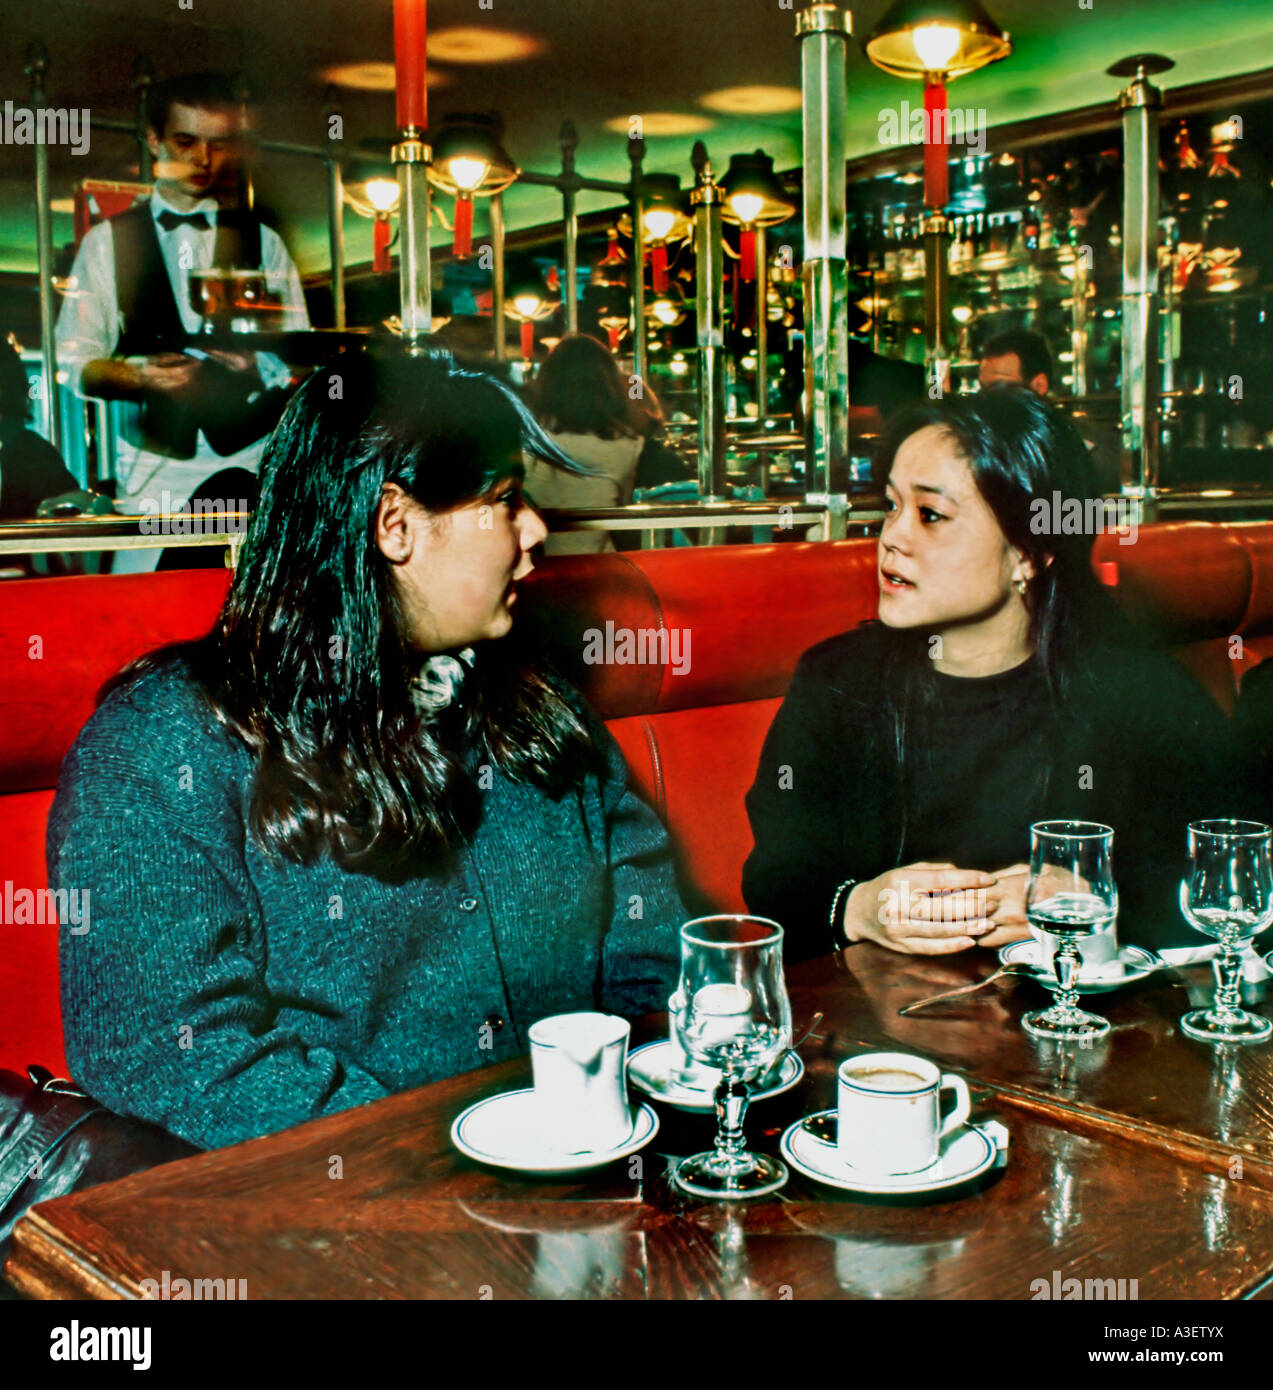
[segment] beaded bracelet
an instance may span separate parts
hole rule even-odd
[[[847,880],[838,887],[833,897],[830,914],[830,926],[835,949],[842,950],[855,943],[848,938],[841,925],[842,912],[846,898],[859,881],[855,880]]]

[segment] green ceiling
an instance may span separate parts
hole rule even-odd
[[[460,26],[533,35],[542,47],[531,58],[498,64],[435,61],[442,84],[430,94],[432,111],[499,109],[506,119],[508,150],[525,167],[546,171],[558,168],[557,132],[563,118],[573,118],[580,134],[579,169],[586,175],[624,181],[628,170],[624,135],[605,129],[605,122],[660,111],[711,121],[701,135],[722,169],[730,153],[762,146],[783,169],[800,163],[800,113],[732,115],[703,107],[698,98],[720,89],[751,85],[799,88],[801,61],[792,12],[774,0],[640,0],[625,6],[606,0],[494,0],[488,11],[467,0],[430,0],[430,26],[436,32]],[[243,68],[259,95],[264,135],[313,144],[321,137],[321,71],[334,65],[388,61],[392,54],[392,0],[195,0],[189,10],[164,0],[0,0],[0,97],[25,104],[24,49],[38,32],[52,53],[49,105],[82,106],[114,118],[130,115],[129,78],[136,53],[148,52],[160,74],[200,66]],[[951,86],[951,104],[982,110],[990,127],[1112,99],[1119,86],[1103,69],[1128,53],[1151,50],[1173,57],[1178,66],[1160,80],[1168,87],[1248,72],[1273,64],[1273,6],[1266,0],[1091,0],[1091,9],[1074,0],[988,0],[991,13],[1013,35],[1015,50],[1008,60]],[[302,271],[323,271],[327,263],[324,181],[313,161],[271,156],[258,169],[259,195],[276,209]],[[30,147],[0,146],[0,270],[35,269]],[[853,43],[848,64],[850,157],[877,152],[880,112],[905,98],[915,104],[920,88],[875,70]],[[67,197],[77,177],[127,177],[132,152],[122,136],[99,136],[83,159],[54,150],[54,196]],[[346,143],[390,131],[393,107],[390,93],[350,91],[346,95]],[[558,220],[560,203],[553,191],[516,185],[505,197],[511,227]],[[689,174],[688,155],[696,134],[658,137],[647,132],[647,169]],[[370,225],[350,213],[345,220],[350,262],[370,259]],[[886,5],[874,0],[855,11],[856,31],[866,33]],[[581,199],[581,210],[614,205],[612,196],[590,194]],[[71,238],[71,217],[57,213],[55,242]]]

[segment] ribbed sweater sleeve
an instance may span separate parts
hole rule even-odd
[[[676,985],[680,967],[679,930],[686,915],[676,881],[670,841],[656,814],[629,788],[626,764],[615,740],[598,720],[596,737],[603,738],[608,762],[601,792],[605,818],[612,897],[612,920],[603,942],[601,1004],[604,1010],[631,1017],[664,1010]]]
[[[277,1026],[265,980],[267,952],[261,912],[244,866],[242,812],[234,772],[246,768],[188,688],[150,680],[98,711],[64,764],[48,837],[49,882],[56,888],[92,886],[90,928],[79,936],[63,933],[61,957],[63,1015],[68,1060],[74,1077],[108,1108],[156,1122],[198,1145],[219,1146],[263,1132],[263,1118],[276,1130],[388,1094],[377,1078],[327,1047],[310,1046],[293,1028]],[[124,698],[132,702],[131,718],[119,719]]]
[[[856,731],[845,728],[836,700],[838,638],[811,649],[802,657],[764,743],[754,781],[745,799],[755,843],[743,870],[743,895],[750,911],[777,921],[785,929],[784,954],[791,961],[824,954],[834,948],[829,913],[838,886],[848,878],[864,875],[865,867],[852,865],[845,857],[844,819],[861,793],[866,768]]]

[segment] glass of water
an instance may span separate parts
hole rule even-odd
[[[694,1060],[723,1073],[713,1096],[718,1132],[713,1150],[680,1160],[673,1171],[674,1183],[686,1192],[702,1197],[736,1199],[764,1195],[782,1187],[788,1176],[784,1163],[770,1156],[748,1153],[743,1141],[743,1122],[750,1096],[749,1087],[786,1053],[792,1041],[791,1011],[782,966],[783,929],[768,919],[739,915],[721,915],[692,920],[681,928],[682,961],[677,1010],[671,1021],[683,1050]]]
[[[1039,822],[1031,827],[1031,859],[1025,911],[1033,934],[1043,947],[1044,932],[1058,941],[1053,961],[1058,988],[1051,1008],[1028,1012],[1021,1021],[1026,1031],[1037,1038],[1061,1041],[1092,1040],[1105,1036],[1111,1027],[1106,1020],[1079,1007],[1079,995],[1074,983],[1082,961],[1080,941],[1109,927],[1117,915],[1118,898],[1112,872],[1113,829],[1098,823],[1078,821]]]
[[[1242,948],[1273,922],[1273,869],[1270,862],[1271,827],[1262,823],[1232,819],[1196,821],[1188,826],[1191,873],[1188,882],[1181,882],[1180,901],[1183,917],[1197,930],[1220,941],[1223,947],[1212,963],[1217,987],[1212,1008],[1190,1011],[1181,1018],[1181,1030],[1192,1039],[1215,1044],[1264,1041],[1273,1035],[1273,1022],[1241,1008]]]

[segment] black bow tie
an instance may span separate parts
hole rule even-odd
[[[178,226],[183,224],[206,229],[210,226],[207,214],[203,212],[197,212],[182,214],[169,210],[162,210],[157,219],[160,225],[166,230],[172,230]]]

